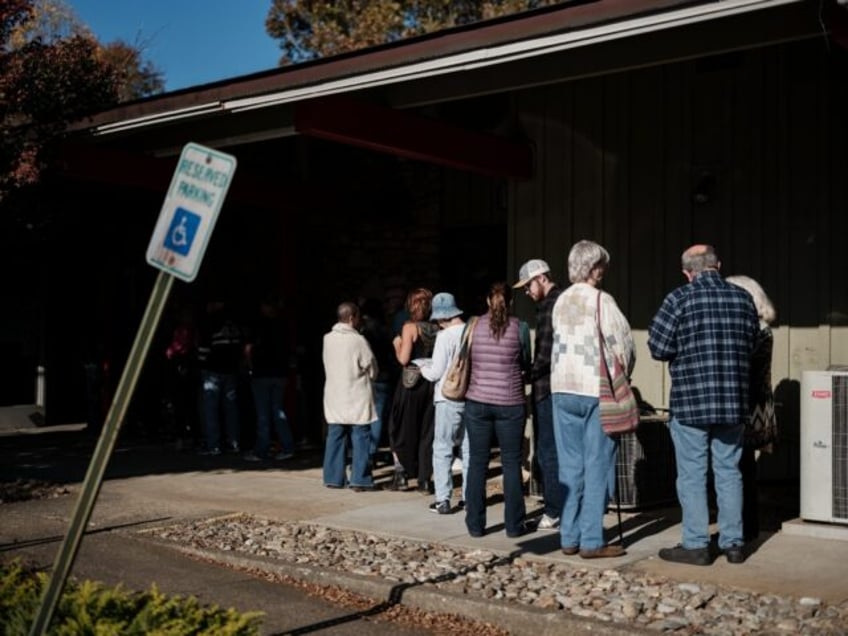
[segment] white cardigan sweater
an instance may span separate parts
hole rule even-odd
[[[328,424],[366,425],[371,423],[377,419],[372,387],[372,383],[377,376],[378,368],[376,360],[366,339],[349,324],[336,323],[324,337],[322,354],[326,379],[325,383],[323,404],[325,418]]]

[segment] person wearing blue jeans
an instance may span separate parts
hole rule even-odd
[[[519,279],[512,287],[523,289],[528,298],[537,303],[537,322],[534,353],[530,376],[532,382],[534,438],[534,462],[538,468],[542,483],[544,512],[536,528],[553,531],[559,526],[564,499],[564,493],[559,477],[558,450],[554,436],[552,404],[550,383],[551,363],[551,352],[553,340],[552,309],[562,290],[552,279],[549,265],[542,259],[531,259],[523,264],[519,271]]]
[[[676,487],[681,508],[686,511],[682,524],[682,547],[689,549],[703,548],[709,544],[709,510],[705,494],[708,465],[711,458],[715,478],[714,483],[718,508],[719,547],[724,550],[742,543],[743,532],[741,512],[742,506],[742,472],[733,469],[739,465],[742,452],[741,438],[744,425],[740,422],[735,426],[701,427],[683,425],[675,417],[669,421],[671,436],[674,446],[677,471]],[[709,454],[703,451],[709,447]]]
[[[504,525],[508,538],[518,537],[532,530],[526,523],[526,511],[523,493],[521,464],[526,416],[525,379],[530,367],[530,342],[528,325],[510,314],[512,299],[511,287],[500,281],[492,285],[487,296],[488,312],[468,325],[472,343],[470,349],[470,373],[463,419],[469,446],[469,463],[466,491],[466,526],[470,537],[483,537],[486,531],[486,482],[493,435],[497,437],[501,457],[504,499]]]
[[[337,322],[324,337],[322,355],[326,380],[323,399],[324,415],[327,425],[323,470],[324,483],[327,487],[340,488],[347,484],[355,491],[374,490],[370,464],[371,424],[377,419],[372,382],[377,378],[378,368],[376,359],[365,337],[359,333],[360,317],[358,306],[351,302],[342,302],[337,309]],[[346,449],[348,437],[351,443],[352,461],[350,478],[346,479]]]
[[[435,500],[430,506],[431,511],[440,514],[452,513],[451,500],[453,489],[452,467],[455,447],[459,445],[462,455],[462,493],[460,501],[464,503],[469,459],[467,437],[464,432],[463,420],[464,402],[449,400],[442,394],[442,388],[447,371],[458,353],[465,326],[461,317],[463,312],[457,307],[453,294],[442,292],[433,296],[430,319],[439,325],[440,330],[436,337],[432,357],[429,363],[422,362],[421,371],[424,378],[435,383],[433,394],[434,408],[434,436],[432,448],[433,477]]]
[[[221,301],[210,301],[200,326],[197,352],[200,371],[205,439],[205,449],[200,453],[212,455],[221,454],[222,441],[220,437],[221,419],[223,415],[226,433],[225,449],[230,452],[240,452],[240,429],[237,399],[237,381],[244,354],[244,347],[242,329],[232,318],[225,303]]]
[[[435,418],[433,449],[433,462],[435,501],[430,510],[442,514],[451,511],[451,498],[453,491],[452,467],[455,447],[460,447],[462,466],[462,483],[460,501],[463,505],[466,499],[467,479],[469,463],[469,444],[463,423],[465,402],[442,400],[435,404]]]
[[[553,412],[553,400],[550,394],[546,397],[534,402],[535,407],[536,459],[542,475],[544,511],[543,516],[538,525],[539,529],[555,529],[559,527],[562,510],[564,503],[564,492],[560,476],[559,447],[556,441]]]
[[[370,490],[374,488],[374,482],[368,465],[369,453],[369,447],[371,442],[370,425],[328,424],[323,467],[323,480],[326,487],[341,488],[347,485],[356,490]],[[352,462],[349,483],[346,477],[346,456],[348,439],[352,450]]]
[[[560,524],[561,552],[587,559],[618,557],[626,554],[623,545],[605,544],[603,521],[615,472],[617,442],[603,433],[599,411],[600,377],[603,351],[608,357],[607,366],[613,367],[613,355],[629,375],[635,362],[634,345],[629,324],[611,295],[598,289],[609,266],[609,253],[597,243],[584,240],[573,245],[568,256],[569,279],[573,284],[560,294],[552,310],[553,341],[550,379],[553,404],[553,427],[559,465],[559,475],[564,491],[564,504]]]
[[[375,407],[377,414],[377,418],[370,426],[370,438],[369,453],[373,462],[379,449],[382,436],[383,424],[385,417],[386,409],[391,393],[392,387],[388,382],[374,381],[374,393]]]
[[[468,483],[466,487],[466,524],[470,535],[474,537],[484,536],[486,525],[486,475],[489,465],[492,436],[497,437],[502,466],[504,501],[504,525],[508,537],[517,537],[526,533],[525,520],[526,512],[523,495],[521,465],[526,411],[524,405],[502,406],[466,400],[464,419],[469,446]]]
[[[749,412],[750,366],[760,327],[758,314],[751,296],[746,290],[724,280],[720,273],[720,260],[711,245],[692,245],[681,256],[682,271],[688,282],[667,295],[649,326],[648,346],[654,359],[668,362],[671,379],[670,407],[671,417],[670,426],[678,473],[676,485],[682,512],[682,542],[674,547],[660,549],[659,555],[663,560],[696,565],[710,565],[713,560],[710,544],[707,496],[707,471],[712,467],[717,498],[719,531],[718,546],[731,564],[745,561],[742,515],[743,489],[739,463],[742,452],[742,430]]]
[[[283,407],[284,401],[285,380],[292,356],[289,345],[289,329],[283,315],[283,300],[270,293],[260,302],[258,318],[249,336],[245,351],[250,371],[256,418],[256,438],[253,451],[246,454],[244,459],[255,462],[269,459],[271,425],[273,424],[281,450],[272,458],[280,461],[294,456],[294,442],[292,432]]]
[[[239,415],[237,401],[237,376],[233,374],[226,374],[209,371],[201,371],[202,399],[205,426],[206,454],[217,455],[221,453],[221,419],[224,420],[226,438],[229,449],[237,451],[239,435]]]
[[[391,342],[391,335],[386,325],[382,303],[378,300],[370,298],[364,300],[360,308],[361,312],[361,325],[360,332],[366,339],[376,359],[378,367],[378,375],[373,384],[375,405],[377,417],[371,424],[371,433],[370,454],[372,466],[376,465],[377,456],[388,416],[388,408],[396,382],[392,381],[392,370],[395,358],[394,352]]]
[[[253,452],[244,458],[250,461],[256,461],[269,458],[271,424],[273,424],[280,446],[280,450],[273,458],[279,460],[289,459],[294,456],[294,440],[289,423],[283,408],[283,401],[285,382],[284,378],[266,377],[252,377],[251,384],[256,412],[256,440]]]
[[[553,396],[554,415],[557,425],[554,429],[555,442],[559,459],[559,479],[568,491],[560,521],[561,545],[565,548],[570,546],[590,553],[605,547],[603,532],[603,517],[609,501],[609,487],[610,473],[615,471],[616,442],[603,433],[599,417],[599,403],[597,398],[567,393],[558,393]]]

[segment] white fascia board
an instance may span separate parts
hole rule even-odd
[[[616,23],[599,27],[570,32],[452,55],[432,60],[300,88],[253,97],[224,101],[224,109],[237,112],[313,98],[451,73],[462,72],[581,47],[748,12],[796,3],[801,0],[727,0],[724,1]]]
[[[94,128],[93,134],[100,135],[114,132],[123,131],[169,121],[177,120],[212,113],[223,110],[223,106],[220,101],[207,103],[144,116],[101,125]]]

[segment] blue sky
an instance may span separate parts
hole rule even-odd
[[[278,44],[265,33],[264,23],[272,0],[66,0],[83,23],[89,27],[101,42],[106,43],[120,38],[130,43],[147,42],[143,56],[153,62],[165,76],[167,91],[269,69],[276,67],[280,54]]]

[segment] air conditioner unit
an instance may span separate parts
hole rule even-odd
[[[800,515],[804,520],[844,523],[848,523],[848,371],[804,371],[802,375],[801,387],[800,470]]]

